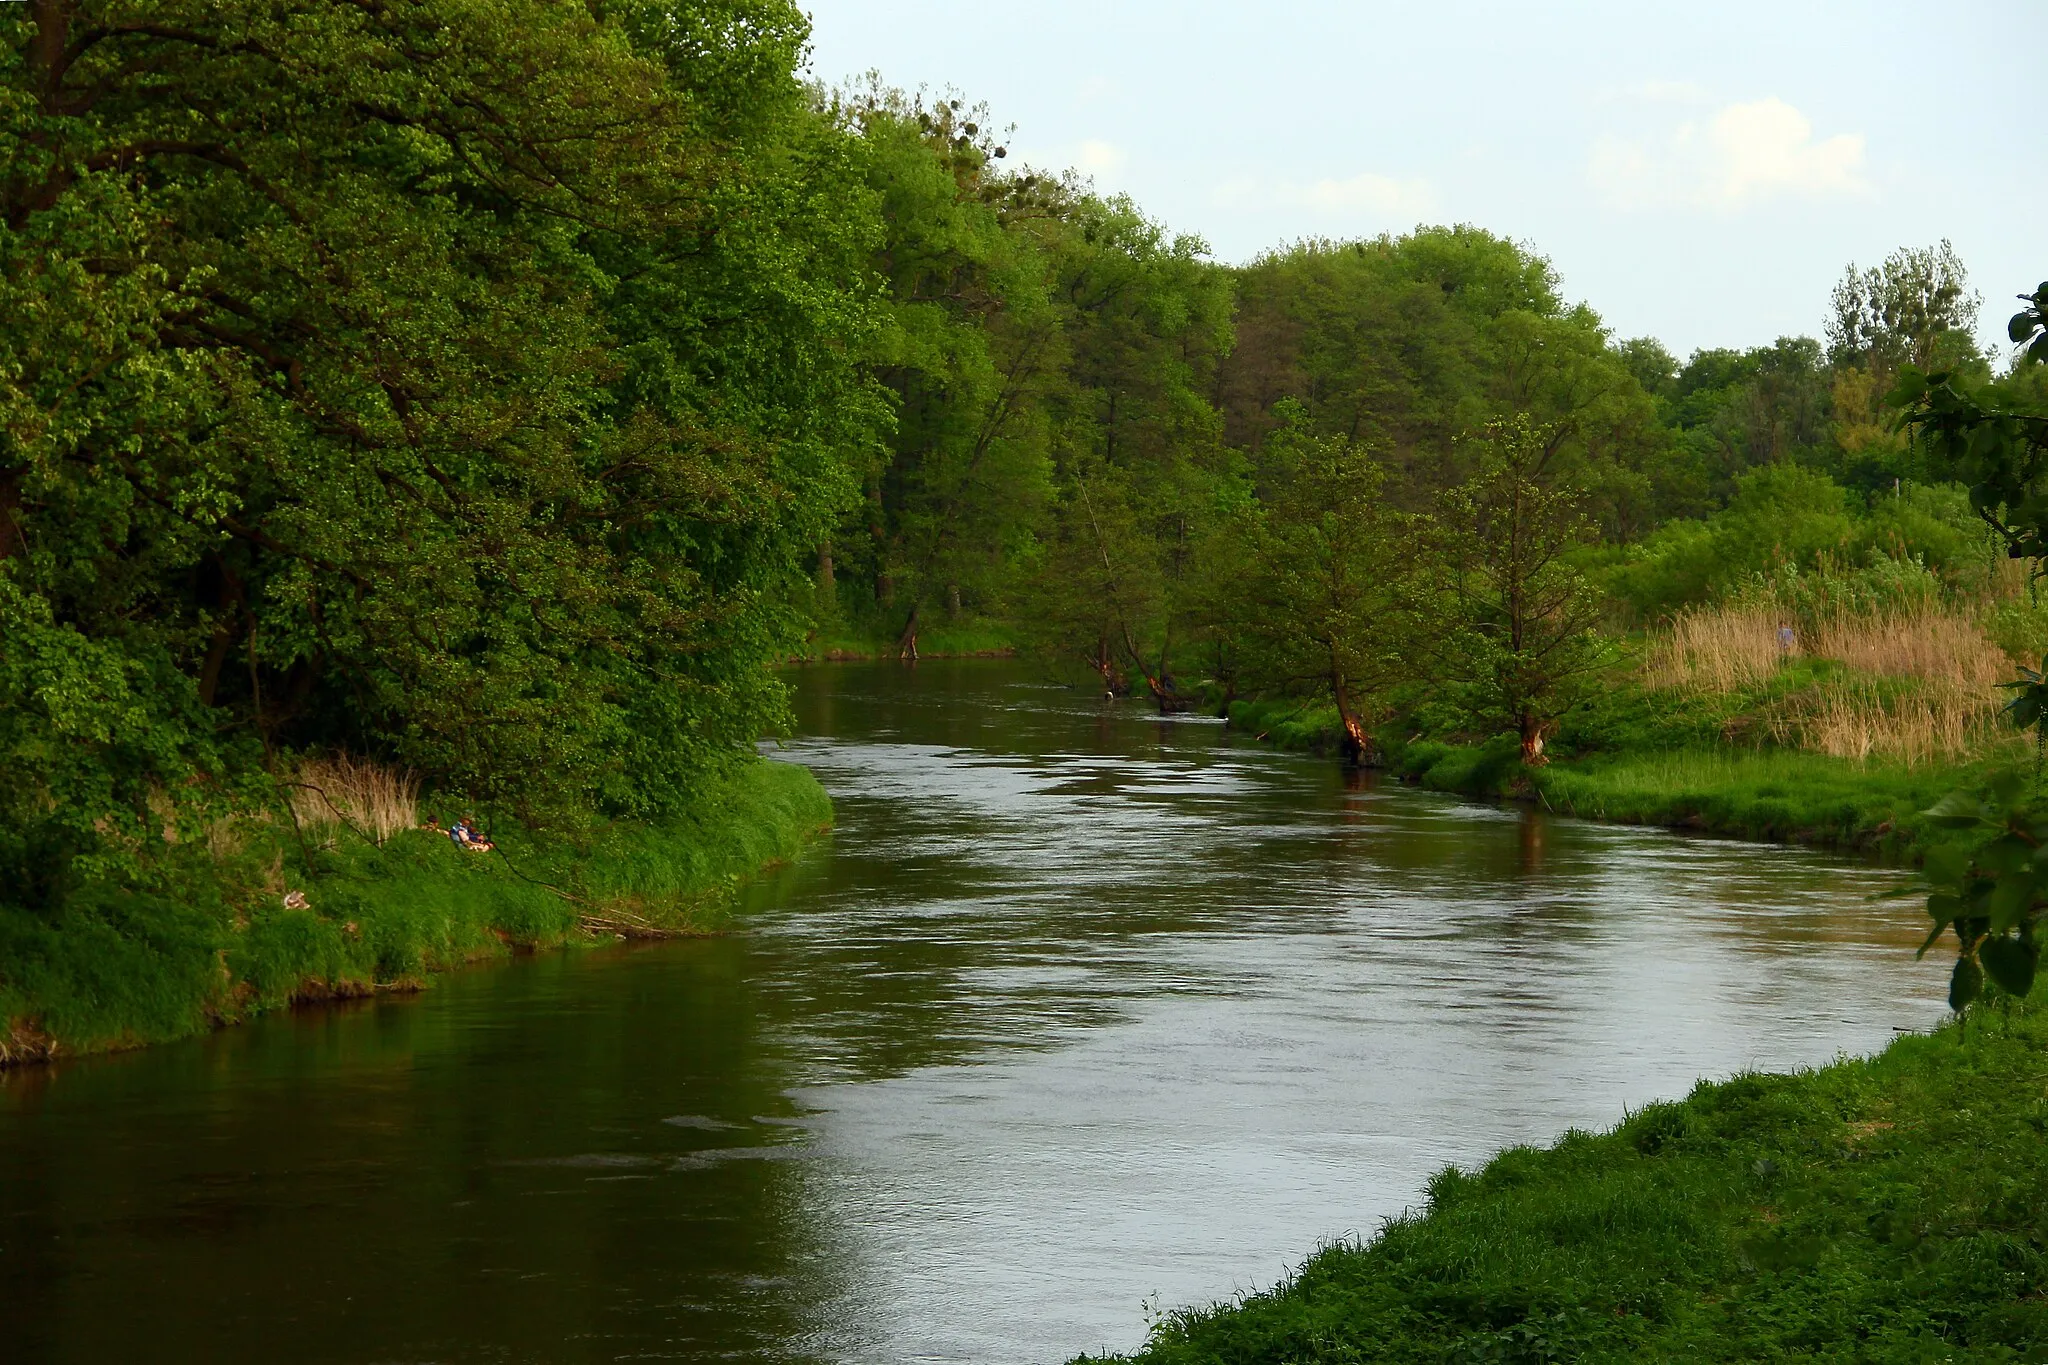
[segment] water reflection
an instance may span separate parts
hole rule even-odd
[[[1015,665],[926,663],[917,670],[840,666],[804,676],[796,757],[834,789],[841,827],[814,855],[756,887],[749,932],[722,940],[551,957],[447,979],[421,999],[295,1014],[189,1045],[15,1076],[0,1086],[0,1295],[20,1359],[587,1360],[1046,1360],[1139,1338],[1141,1299],[1201,1300],[1268,1283],[1320,1239],[1363,1233],[1413,1200],[1430,1170],[1684,1091],[1697,1075],[1820,1062],[1938,1013],[1938,969],[1914,966],[1912,915],[1865,902],[1883,873],[1797,851],[1685,839],[1448,801],[1043,685]]]

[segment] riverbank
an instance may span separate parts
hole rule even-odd
[[[51,916],[0,906],[0,1065],[144,1045],[198,1033],[296,1002],[420,988],[432,973],[480,960],[626,936],[708,932],[724,922],[738,884],[764,867],[795,855],[805,838],[831,822],[831,802],[808,769],[753,759],[708,788],[690,812],[658,824],[623,822],[596,827],[572,839],[511,828],[492,829],[498,848],[489,855],[462,851],[440,834],[407,829],[379,846],[350,835],[301,849],[270,826],[225,832],[216,848],[193,851],[179,874],[152,891],[77,891]]]
[[[2048,1102],[2048,1013],[2038,1002],[1897,1041],[1880,1055],[1787,1075],[1751,1075],[1697,1087],[1685,1101],[1648,1106],[1605,1134],[1570,1133],[1550,1149],[1510,1148],[1473,1174],[1447,1169],[1431,1181],[1424,1210],[1395,1221],[1369,1243],[1324,1249],[1279,1287],[1231,1305],[1171,1314],[1129,1361],[1150,1365],[1300,1361],[1713,1360],[2037,1360],[2048,1346]]]
[[[1913,766],[1875,761],[1861,762],[1794,750],[1696,746],[1563,754],[1541,768],[1524,767],[1512,736],[1482,746],[1404,735],[1397,726],[1380,733],[1377,767],[1424,788],[1476,798],[1527,800],[1559,813],[1619,823],[1655,825],[1737,837],[1883,854],[1911,861],[1935,832],[1921,813],[1953,789],[1979,784],[1993,765],[1990,761]],[[1230,727],[1290,749],[1335,753],[1340,735],[1334,707],[1236,700],[1226,709]]]
[[[955,623],[942,623],[919,629],[916,644],[916,658],[1004,658],[1016,656],[1020,648],[1015,630],[999,621],[972,620]],[[841,626],[821,629],[808,640],[802,653],[790,659],[790,663],[859,662],[902,658],[905,652],[900,631],[868,631]]]

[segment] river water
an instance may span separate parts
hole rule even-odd
[[[7,1075],[0,1083],[0,1351],[7,1361],[583,1362],[610,1361],[1046,1362],[1141,1341],[1148,1312],[1268,1286],[1322,1241],[1366,1235],[1416,1201],[1430,1172],[1686,1092],[1697,1077],[1823,1063],[1939,1017],[1942,970],[1914,962],[1915,908],[1867,898],[1897,875],[1821,854],[1584,823],[1423,794],[1257,746],[1206,721],[1161,718],[1044,684],[1019,664],[821,667],[799,676],[800,736],[777,755],[812,766],[836,798],[837,832],[752,890],[744,931],[709,940],[564,953],[443,977],[423,996],[293,1012],[184,1044]]]

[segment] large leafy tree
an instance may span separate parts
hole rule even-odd
[[[1302,403],[1320,433],[1368,445],[1389,470],[1388,496],[1416,509],[1469,473],[1458,438],[1488,422],[1523,411],[1558,428],[1561,461],[1580,470],[1594,511],[1610,535],[1631,540],[1683,497],[1667,477],[1669,439],[1631,359],[1611,343],[1597,314],[1563,303],[1551,265],[1520,246],[1479,229],[1422,228],[1409,235],[1348,242],[1309,241],[1259,259],[1240,274],[1237,344],[1222,367],[1218,387],[1228,441],[1252,449],[1278,424],[1278,401],[1287,397]]]
[[[545,809],[660,810],[778,715],[781,695],[763,667],[788,637],[782,586],[848,494],[842,452],[873,437],[879,415],[846,345],[867,324],[867,203],[856,156],[818,115],[794,75],[805,28],[791,6],[752,0],[680,8],[634,3],[286,0],[38,0],[0,10],[0,793],[17,870],[61,868],[82,853],[129,847],[284,750],[318,743],[372,748],[470,793]]]
[[[1488,424],[1478,442],[1477,469],[1468,480],[1443,494],[1431,527],[1438,587],[1433,613],[1441,628],[1436,666],[1480,728],[1515,732],[1526,764],[1544,764],[1547,738],[1615,656],[1613,643],[1601,630],[1606,603],[1572,558],[1594,535],[1586,495],[1560,460],[1563,433],[1525,417]]]
[[[1358,763],[1372,757],[1371,725],[1380,719],[1392,687],[1412,677],[1417,640],[1411,588],[1415,543],[1412,522],[1384,498],[1385,471],[1367,452],[1341,437],[1315,435],[1301,405],[1284,399],[1279,414],[1282,424],[1264,442],[1257,474],[1258,497],[1246,505],[1240,520],[1244,549],[1239,563],[1224,555],[1229,573],[1214,584],[1215,622],[1233,642],[1234,682],[1256,692],[1326,699],[1338,712],[1345,758]]]
[[[1007,152],[986,126],[986,114],[953,100],[928,101],[873,85],[845,97],[845,112],[861,132],[884,231],[874,259],[889,296],[873,352],[874,372],[892,398],[897,420],[885,461],[866,471],[866,497],[856,523],[820,561],[865,583],[871,604],[912,654],[927,609],[941,605],[949,615],[999,605],[1050,496],[1051,436],[1046,395],[1059,384],[1066,355],[1061,315],[1051,296],[1053,256],[1047,245],[1063,201],[1057,183],[1000,169]]]

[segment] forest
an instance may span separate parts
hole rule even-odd
[[[1224,709],[1267,734],[1320,733],[1356,764],[1506,743],[1518,772],[1608,749],[1788,751],[1925,768],[1997,748],[1998,685],[2048,650],[2048,617],[2033,592],[2047,367],[2026,363],[2048,294],[2028,297],[2009,364],[1975,341],[1982,299],[1946,242],[1851,266],[1814,312],[1822,334],[1676,358],[1652,338],[1617,338],[1532,246],[1468,224],[1282,246],[1238,267],[1073,174],[1014,164],[990,113],[953,96],[806,82],[804,15],[779,0],[343,3],[36,0],[1,11],[0,350],[0,882],[13,992],[30,1001],[77,977],[58,944],[147,940],[166,900],[212,907],[178,941],[211,958],[320,859],[381,856],[426,800],[570,863],[632,827],[699,819],[749,774],[755,741],[788,723],[780,664],[825,652],[1019,648],[1083,685],[1171,710]],[[418,968],[434,950],[352,948],[316,913],[328,952],[381,979]],[[607,925],[585,896],[527,877]]]

